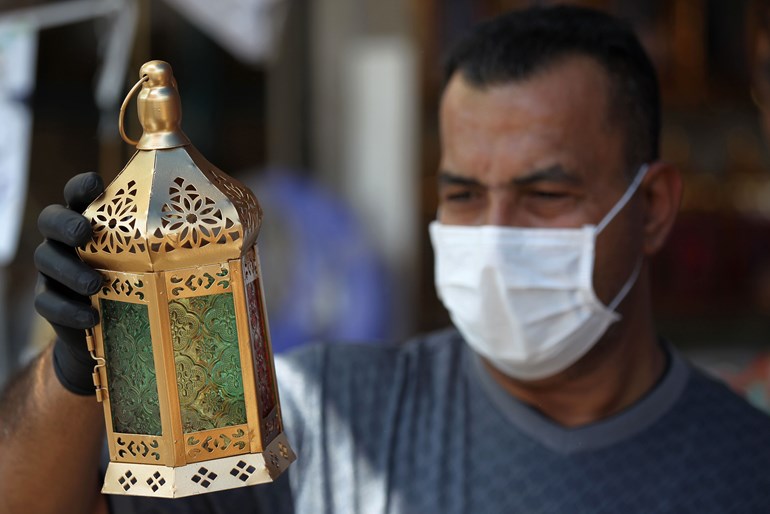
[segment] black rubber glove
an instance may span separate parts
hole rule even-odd
[[[96,393],[91,376],[95,364],[87,349],[84,330],[94,326],[98,321],[98,313],[91,306],[88,296],[96,293],[103,282],[101,275],[81,261],[76,254],[75,248],[89,241],[92,236],[90,222],[80,214],[105,188],[101,177],[95,173],[84,173],[70,179],[63,190],[67,206],[49,205],[39,214],[38,227],[45,239],[35,251],[34,260],[40,274],[35,302],[36,310],[51,323],[57,335],[53,356],[53,363],[56,376],[65,388],[79,395],[90,395]]]

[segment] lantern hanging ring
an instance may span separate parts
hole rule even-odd
[[[149,76],[145,73],[135,84],[128,93],[121,106],[119,113],[119,118],[118,122],[120,135],[125,142],[133,146],[138,146],[138,141],[130,138],[125,132],[124,121],[125,111],[131,99],[136,93],[143,83],[149,80]]]

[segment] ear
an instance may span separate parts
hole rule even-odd
[[[643,251],[646,256],[651,256],[657,253],[662,247],[672,228],[680,206],[682,191],[682,179],[679,171],[673,164],[658,161],[651,164],[645,177],[640,186],[644,209],[643,232],[644,236]]]

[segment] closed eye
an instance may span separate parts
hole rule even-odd
[[[440,197],[442,201],[461,204],[479,200],[485,195],[485,189],[481,187],[467,186],[448,185],[440,188]]]
[[[534,197],[541,199],[551,200],[562,199],[569,197],[569,193],[561,191],[534,190],[533,190],[529,194]]]
[[[458,192],[447,193],[444,198],[448,201],[467,201],[473,199],[476,195],[471,191],[462,191]]]

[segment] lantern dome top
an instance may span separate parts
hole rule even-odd
[[[78,250],[81,259],[95,268],[126,272],[152,272],[204,265],[239,258],[255,243],[261,223],[262,212],[255,196],[249,189],[208,162],[192,145],[181,129],[181,101],[170,65],[162,61],[151,61],[142,66],[139,81],[132,92],[141,85],[137,101],[138,114],[144,132],[137,144],[137,151],[117,177],[85,211],[84,216],[91,220],[93,239]]]

